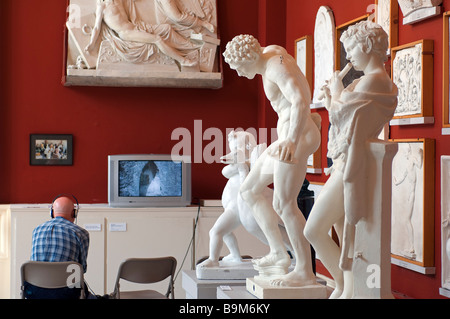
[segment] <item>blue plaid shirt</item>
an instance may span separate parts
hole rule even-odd
[[[42,224],[34,229],[32,237],[32,246],[31,261],[59,262],[68,261],[74,261],[81,264],[85,273],[87,269],[87,257],[89,245],[89,232],[77,225],[61,217],[57,217]]]

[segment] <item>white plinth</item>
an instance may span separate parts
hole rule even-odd
[[[93,86],[116,87],[160,87],[183,88],[203,88],[218,89],[222,87],[223,76],[221,72],[155,72],[151,73],[139,72],[119,72],[111,70],[88,70],[68,69],[64,81],[64,86]]]
[[[197,279],[195,270],[186,270],[182,272],[182,287],[185,291],[186,295],[186,299],[217,299],[217,288],[221,286],[228,286],[232,287],[237,286],[245,286],[245,280],[203,280]]]
[[[198,279],[207,280],[244,280],[247,278],[256,276],[259,273],[253,268],[253,264],[251,260],[244,260],[240,263],[236,264],[232,264],[221,261],[219,261],[219,267],[199,267],[197,264],[196,270],[196,274]]]
[[[257,299],[256,296],[255,296],[248,292],[245,286],[240,286],[226,287],[229,289],[224,289],[223,285],[222,287],[217,287],[217,299]]]
[[[403,19],[403,23],[404,25],[416,23],[424,20],[441,14],[441,8],[442,7],[438,6],[436,7],[422,8],[417,10],[413,12]]]
[[[247,291],[259,299],[327,299],[327,291],[326,286],[319,284],[312,285],[300,287],[281,287],[271,286],[269,282],[265,281],[255,280],[255,278],[248,278],[246,282]]]
[[[439,288],[439,291],[440,295],[445,296],[445,297],[450,298],[450,290],[449,290],[445,288]]]

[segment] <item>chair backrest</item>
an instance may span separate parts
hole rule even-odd
[[[65,287],[72,288],[81,288],[81,298],[85,298],[84,289],[84,272],[82,266],[76,262],[50,262],[28,261],[21,265],[21,285],[23,290],[25,282],[27,282],[35,286],[42,288],[56,289]],[[24,294],[22,292],[22,298],[24,298]]]
[[[121,263],[118,273],[116,281],[115,289],[118,290],[120,278],[134,283],[149,284],[159,282],[169,277],[170,277],[169,288],[166,297],[171,293],[173,298],[173,286],[174,276],[177,264],[177,260],[173,257],[148,258],[133,258],[127,259]]]

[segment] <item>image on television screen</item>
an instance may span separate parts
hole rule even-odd
[[[133,161],[119,161],[119,197],[182,197],[182,162],[166,161],[131,160]]]

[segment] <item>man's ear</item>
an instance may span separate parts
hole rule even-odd
[[[368,54],[372,51],[373,43],[369,38],[366,38],[366,39],[363,50],[366,54]]]

